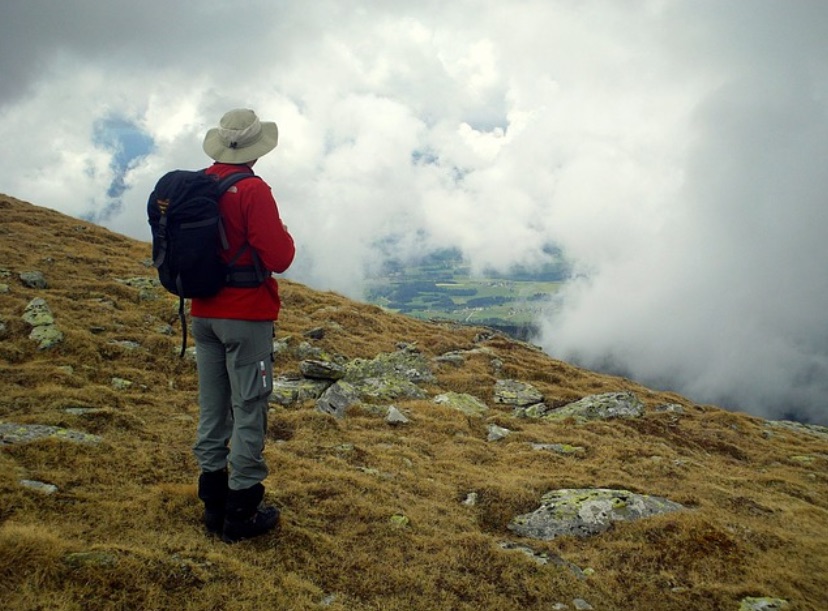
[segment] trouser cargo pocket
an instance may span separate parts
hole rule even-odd
[[[235,372],[238,382],[238,389],[241,401],[244,406],[256,403],[269,397],[273,389],[273,362],[272,353],[268,352],[260,354],[253,358],[246,359],[237,363]]]

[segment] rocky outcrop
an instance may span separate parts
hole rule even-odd
[[[515,407],[525,407],[541,403],[544,398],[541,392],[529,383],[523,382],[516,380],[506,379],[508,380],[497,380],[495,384],[494,395],[494,403],[509,405]]]
[[[33,327],[28,337],[38,343],[38,350],[46,350],[54,347],[62,342],[64,338],[63,332],[58,329],[53,314],[46,301],[42,298],[37,297],[31,300],[26,307],[22,317],[23,321]]]
[[[566,405],[560,408],[546,412],[541,417],[546,420],[560,420],[572,418],[580,422],[599,419],[626,418],[636,418],[642,416],[644,412],[644,405],[633,392],[621,392],[619,393],[608,393],[588,396],[580,400]]]
[[[635,520],[669,512],[683,510],[683,506],[664,498],[638,494],[624,490],[600,489],[562,489],[547,493],[541,499],[541,506],[533,512],[517,516],[509,523],[508,528],[519,535],[534,539],[549,540],[562,536],[586,537],[596,535],[609,529],[614,522]]]

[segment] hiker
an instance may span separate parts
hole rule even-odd
[[[247,287],[225,286],[213,297],[191,299],[191,313],[198,371],[200,411],[196,441],[193,449],[201,470],[197,492],[205,507],[204,522],[208,531],[232,542],[266,533],[279,525],[279,509],[262,504],[265,490],[262,482],[269,473],[263,457],[269,396],[272,392],[274,322],[278,318],[280,303],[277,283],[270,273],[282,273],[290,266],[295,254],[294,241],[280,218],[276,202],[267,183],[255,176],[252,168],[258,159],[277,147],[278,129],[276,123],[260,121],[252,109],[237,109],[226,112],[217,128],[210,129],[204,138],[203,149],[215,162],[205,172],[220,179],[241,171],[254,178],[237,181],[219,198],[219,208],[229,247],[222,254],[224,262],[240,269],[261,266],[265,280]]]

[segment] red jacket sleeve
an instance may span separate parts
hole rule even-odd
[[[276,202],[268,185],[263,180],[252,180],[242,183],[246,188],[242,189],[243,205],[247,213],[247,241],[255,250],[258,254],[264,267],[270,272],[282,273],[288,269],[295,256],[295,247],[293,239],[285,227],[281,220]]]

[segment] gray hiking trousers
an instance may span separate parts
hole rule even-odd
[[[268,399],[272,391],[273,377],[273,323],[269,321],[250,321],[192,317],[192,334],[195,339],[199,386],[199,402],[200,414],[196,440],[193,450],[202,472],[219,471],[229,466],[229,487],[233,490],[246,489],[264,480],[268,471],[262,454],[267,426]]]

